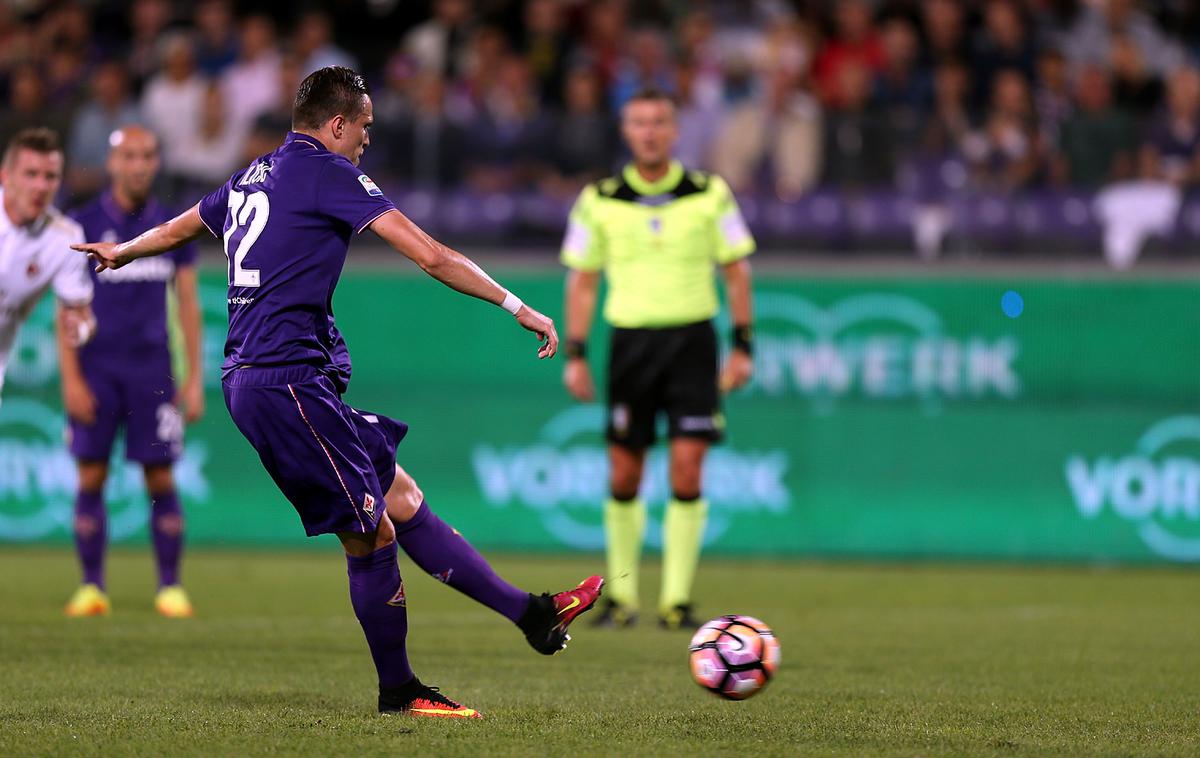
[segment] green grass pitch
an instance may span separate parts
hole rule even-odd
[[[69,552],[3,548],[0,556],[0,755],[719,755],[1200,755],[1200,574],[1185,570],[911,566],[707,561],[698,579],[704,612],[749,612],[773,625],[783,645],[783,669],[762,695],[744,703],[722,702],[692,684],[685,666],[687,634],[663,632],[647,623],[633,631],[594,631],[581,624],[568,651],[551,659],[535,655],[507,622],[404,564],[410,613],[410,653],[420,677],[487,714],[479,723],[377,717],[372,666],[347,599],[343,560],[333,547],[306,553],[192,552],[184,567],[199,617],[184,622],[160,619],[151,612],[152,564],[145,551],[117,551],[110,559],[111,619],[66,620],[59,612],[77,577]],[[500,571],[521,585],[539,590],[564,587],[599,567],[599,559],[506,557],[495,561]],[[648,601],[658,576],[648,567],[643,584]]]

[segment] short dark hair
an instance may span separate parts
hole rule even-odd
[[[642,88],[637,91],[628,99],[627,103],[642,101],[661,102],[669,103],[672,107],[677,107],[677,99],[673,94],[664,89],[652,86]]]
[[[352,120],[363,112],[362,96],[368,94],[364,77],[345,66],[327,66],[310,74],[301,82],[294,101],[292,121],[293,129],[316,129],[333,117],[340,115]]]
[[[33,127],[19,130],[9,141],[4,151],[3,158],[3,164],[7,166],[13,159],[18,150],[25,149],[42,154],[62,152],[61,142],[56,132],[46,127]]]

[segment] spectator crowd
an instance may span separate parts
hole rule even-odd
[[[160,135],[169,192],[189,192],[218,183],[250,157],[271,150],[289,126],[291,97],[304,75],[329,63],[360,67],[373,88],[377,126],[364,164],[382,183],[413,187],[535,192],[568,198],[586,181],[612,171],[623,160],[616,118],[622,103],[643,86],[665,88],[677,96],[682,161],[721,173],[738,192],[794,200],[823,187],[841,190],[891,189],[926,198],[970,188],[1002,193],[1049,187],[1095,190],[1116,182],[1146,178],[1186,189],[1200,180],[1200,3],[1183,0],[702,0],[403,0],[335,0],[279,13],[280,5],[222,1],[42,2],[0,3],[0,139],[28,125],[48,124],[63,133],[68,147],[68,192],[78,199],[101,186],[108,134],[122,123],[142,122]]]

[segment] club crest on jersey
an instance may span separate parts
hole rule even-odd
[[[369,515],[373,515],[375,510],[376,499],[369,493],[364,496],[362,510]]]
[[[399,586],[394,596],[386,603],[389,605],[399,607],[406,607],[406,595],[403,581],[402,579]]]
[[[382,192],[374,182],[366,174],[360,174],[357,179],[369,196],[382,196]]]
[[[32,278],[36,277],[40,270],[39,264],[35,261],[31,261],[28,265],[26,270],[27,277]]]
[[[658,234],[662,232],[662,220],[659,216],[655,216],[650,218],[649,224],[650,228],[653,233]]]
[[[251,166],[238,184],[241,185],[260,183],[264,181],[271,168],[270,164],[266,162],[260,162]]]

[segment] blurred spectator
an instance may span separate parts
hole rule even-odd
[[[1119,35],[1113,38],[1111,62],[1115,83],[1115,101],[1117,106],[1139,118],[1145,118],[1154,112],[1160,105],[1163,95],[1162,79],[1149,70],[1140,50],[1128,35]]]
[[[812,95],[799,87],[806,74],[810,57],[800,26],[788,18],[775,23],[755,68],[747,61],[731,63],[726,89],[725,113],[720,119],[712,154],[712,167],[737,191],[749,191],[756,179],[764,175],[772,181],[777,195],[786,199],[794,199],[812,187],[820,174],[821,130],[819,106]],[[770,158],[771,171],[765,171],[764,160]]]
[[[979,103],[987,103],[991,97],[990,87],[999,71],[1012,69],[1023,75],[1026,81],[1033,81],[1035,74],[1035,52],[1032,40],[1016,0],[989,0],[984,7],[984,23],[974,45],[973,62],[973,72],[979,82],[984,85],[977,92]]]
[[[982,125],[966,137],[962,150],[970,165],[972,177],[977,187],[988,190],[1007,192],[1026,187],[1034,178],[1041,165],[1041,147],[1027,81],[1019,71],[1008,69],[998,73],[993,84],[991,103]]]
[[[43,68],[45,74],[44,83],[47,106],[62,112],[68,117],[82,102],[86,97],[85,85],[89,78],[90,72],[82,51],[71,47],[54,48],[46,57]]]
[[[972,120],[969,104],[970,74],[965,64],[956,59],[946,59],[935,68],[933,78],[934,100],[933,111],[923,130],[921,142],[923,156],[936,161],[958,154],[971,132]]]
[[[468,63],[462,77],[457,81],[460,86],[447,103],[447,110],[451,117],[460,122],[465,122],[473,118],[486,94],[494,89],[496,81],[512,56],[507,36],[500,28],[488,25],[472,29],[469,47],[463,57]],[[420,70],[436,73],[429,69]]]
[[[869,103],[872,72],[864,63],[846,62],[838,66],[839,77],[831,94],[832,106],[827,110],[824,126],[824,176],[828,183],[841,189],[856,189],[893,182],[894,177],[893,136],[886,121]]]
[[[480,93],[480,108],[466,128],[467,143],[466,158],[468,184],[481,191],[497,191],[510,190],[531,180],[539,164],[545,161],[545,146],[549,140],[550,131],[547,120],[541,111],[531,73],[523,59],[512,56],[506,60],[487,91]]]
[[[897,15],[883,24],[881,35],[883,58],[882,70],[875,77],[873,98],[891,124],[902,147],[908,148],[915,144],[932,100],[932,90],[929,76],[921,66],[919,42],[914,28],[909,20]]]
[[[559,0],[530,0],[525,6],[520,48],[538,84],[541,99],[545,104],[562,105],[565,91],[566,72],[571,48],[571,41],[566,32],[563,3]]]
[[[182,190],[182,196],[197,196],[210,191],[227,180],[238,167],[242,154],[243,135],[235,134],[233,122],[226,114],[226,102],[221,87],[216,84],[210,84],[205,93],[198,122],[191,131],[191,136],[181,153],[181,159],[174,172],[184,181],[186,189]]]
[[[30,60],[34,56],[35,43],[33,30],[32,26],[19,22],[11,5],[7,3],[0,3],[0,78],[4,76],[19,64]]]
[[[378,131],[381,137],[378,149],[391,169],[407,184],[425,188],[445,188],[457,185],[462,180],[464,140],[463,130],[449,118],[446,112],[446,92],[445,79],[435,72],[424,72],[407,78],[406,83],[411,94],[406,100],[406,108],[400,112],[392,111],[386,120],[377,115]]]
[[[661,30],[647,27],[636,30],[630,35],[627,54],[622,57],[617,66],[616,77],[611,86],[610,94],[611,106],[617,112],[631,96],[643,89],[652,88],[670,92],[673,85],[669,63],[667,42]]]
[[[626,4],[620,0],[598,0],[588,7],[585,25],[585,36],[582,46],[587,61],[599,75],[603,87],[607,92],[616,80],[620,61],[622,40],[625,33],[626,13]]]
[[[307,10],[298,19],[295,35],[296,54],[300,57],[300,79],[321,68],[334,65],[357,69],[358,65],[353,56],[336,45],[333,40],[333,21],[328,13],[318,10]]]
[[[598,77],[591,69],[579,67],[571,71],[566,78],[563,109],[556,117],[549,146],[551,163],[562,182],[554,188],[562,194],[572,195],[578,192],[583,184],[611,173],[614,166],[617,149],[616,131],[613,117],[606,108]]]
[[[1142,173],[1146,178],[1164,181],[1183,187],[1192,186],[1200,176],[1200,73],[1194,68],[1179,68],[1167,79],[1166,108],[1151,126],[1141,152],[1140,160]]]
[[[692,61],[686,59],[677,64],[674,90],[677,94],[676,113],[679,134],[675,152],[678,159],[689,168],[706,167],[711,165],[710,157],[712,146],[726,115],[720,104],[708,104],[696,93],[697,67]]]
[[[1056,161],[1055,172],[1059,181],[1078,188],[1096,189],[1103,185],[1129,178],[1133,172],[1134,131],[1131,116],[1114,106],[1110,76],[1106,71],[1096,66],[1087,66],[1080,72],[1076,89],[1078,108],[1062,125],[1060,148],[1061,153]]]
[[[256,157],[273,151],[278,147],[291,129],[292,111],[295,95],[302,80],[307,74],[303,73],[303,60],[298,53],[287,53],[280,57],[275,99],[270,108],[266,110],[255,119],[246,138],[240,163],[248,163]]]
[[[931,66],[949,60],[966,60],[971,52],[966,32],[965,15],[964,6],[957,0],[924,0],[921,4],[921,18],[926,47],[926,59]]]
[[[434,72],[454,78],[465,70],[464,55],[469,37],[472,9],[469,0],[435,0],[433,4],[433,18],[412,29],[404,38],[403,49],[415,61],[420,70]]]
[[[1181,47],[1166,37],[1146,12],[1139,8],[1136,0],[1098,0],[1083,7],[1077,20],[1064,39],[1064,50],[1074,66],[1089,63],[1105,66],[1116,36],[1126,36],[1140,53],[1147,67],[1156,74],[1163,75],[1173,70],[1183,63],[1184,57]]]
[[[125,55],[130,74],[134,81],[137,89],[155,74],[160,63],[162,37],[171,19],[171,8],[168,0],[135,0],[130,7],[129,15],[130,37]]]
[[[228,116],[238,131],[246,132],[259,116],[276,106],[279,96],[280,66],[280,55],[276,46],[274,21],[264,15],[253,15],[244,19],[241,25],[240,48],[237,61],[224,72],[221,83],[225,96]]]
[[[7,145],[8,141],[20,130],[37,126],[47,126],[52,129],[65,140],[67,122],[59,111],[47,110],[45,99],[45,86],[37,67],[29,62],[18,66],[12,71],[9,81],[9,95],[6,107],[0,110],[0,145]]]
[[[1061,126],[1073,110],[1072,99],[1065,58],[1057,49],[1047,49],[1039,55],[1037,63],[1037,83],[1034,93],[1034,105],[1042,139],[1045,145],[1059,145]]]
[[[85,197],[98,191],[106,181],[104,166],[110,148],[109,137],[116,130],[126,125],[140,123],[140,113],[130,94],[127,71],[122,64],[112,61],[99,65],[92,77],[90,98],[74,116],[67,153],[66,189],[75,198]]]
[[[146,123],[158,136],[162,146],[163,162],[166,173],[173,173],[181,160],[181,154],[190,140],[199,118],[208,83],[197,71],[194,56],[194,45],[190,36],[184,33],[173,33],[164,37],[160,44],[162,68],[147,84],[141,100],[141,110]]]
[[[686,68],[689,91],[686,99],[681,91],[676,92],[682,103],[686,101],[702,109],[708,109],[718,105],[722,97],[725,62],[730,58],[730,50],[722,48],[716,37],[716,27],[713,17],[703,9],[689,11],[680,21],[676,31],[677,59],[680,63],[676,70],[676,80],[680,78],[681,69]]]
[[[847,106],[854,110],[861,104],[842,102],[839,98],[847,94],[847,83],[855,80],[861,73],[865,73],[870,84],[870,78],[883,68],[883,48],[878,35],[872,25],[871,4],[866,0],[844,0],[834,5],[835,33],[822,49],[815,62],[814,75],[818,94],[825,105],[835,108]],[[854,70],[849,75],[843,76],[843,71],[846,67]]]
[[[238,51],[237,35],[235,29],[231,3],[227,0],[203,0],[196,6],[194,18],[198,34],[196,53],[197,64],[201,73],[208,77],[218,77],[237,59]]]

